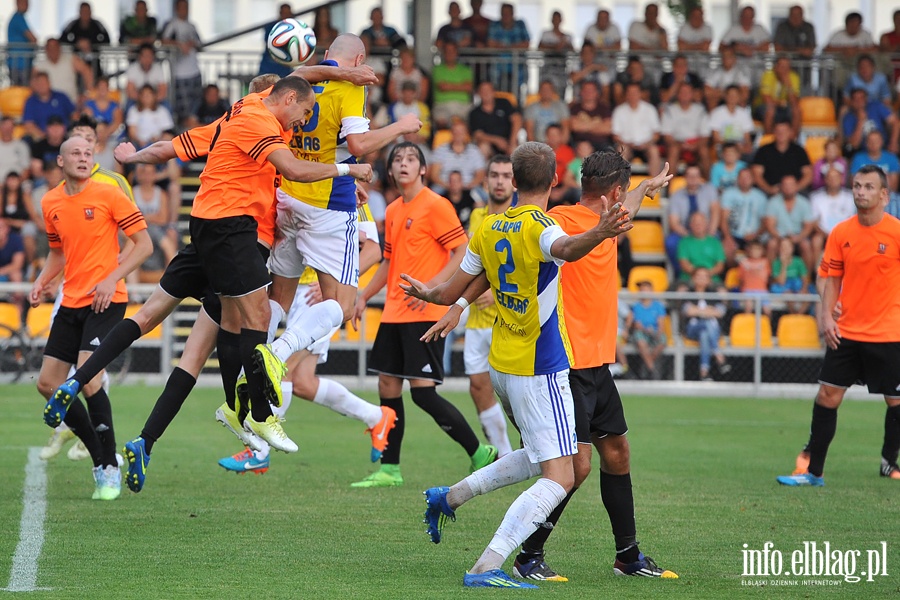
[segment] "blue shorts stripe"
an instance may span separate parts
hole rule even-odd
[[[562,442],[564,452],[570,449],[569,443],[573,438],[568,419],[566,417],[565,398],[559,386],[559,371],[551,376],[553,385],[557,393],[560,405],[560,409],[563,419],[563,428],[565,436]]]
[[[551,406],[553,412],[554,422],[558,439],[558,446],[561,453],[563,453],[563,436],[564,414],[560,414],[561,405],[557,396],[557,391],[554,387],[553,382],[553,374],[548,374],[545,376],[547,379],[547,384]]]
[[[348,213],[347,227],[345,233],[345,246],[342,270],[340,282],[345,285],[352,285],[352,273],[353,257],[352,252],[355,250],[353,245],[356,237],[356,227],[355,225],[357,217],[355,213]]]

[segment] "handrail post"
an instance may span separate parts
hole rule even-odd
[[[755,295],[754,302],[755,326],[755,345],[753,369],[753,382],[754,396],[759,398],[761,394],[762,364],[761,324],[762,308],[762,297]]]

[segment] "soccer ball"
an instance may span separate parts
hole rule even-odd
[[[290,18],[277,22],[271,30],[267,39],[267,49],[272,59],[281,64],[292,67],[296,67],[308,62],[315,52],[316,48],[316,37],[312,28],[304,22]]]

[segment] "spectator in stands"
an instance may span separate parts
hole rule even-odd
[[[739,87],[739,104],[747,107],[750,97],[751,77],[746,68],[738,63],[736,53],[733,45],[720,45],[721,66],[711,70],[707,73],[704,90],[708,110],[712,111],[716,107],[722,102],[728,88],[732,86]]]
[[[636,156],[641,157],[647,165],[650,173],[658,173],[661,165],[658,143],[660,131],[660,123],[657,108],[641,99],[641,89],[639,83],[631,82],[625,89],[625,102],[614,109],[612,113],[612,130],[614,142],[623,147],[623,155],[628,161]]]
[[[560,124],[562,128],[562,136],[565,141],[569,139],[568,123],[570,114],[568,106],[560,99],[552,82],[548,80],[543,80],[540,85],[537,100],[526,106],[523,114],[525,127],[528,141],[534,141],[545,142],[545,133],[548,126],[552,124]]]
[[[776,52],[789,52],[807,58],[811,58],[816,48],[816,33],[812,24],[804,20],[803,6],[795,5],[790,7],[788,15],[776,28],[773,41]]]
[[[577,190],[569,187],[565,182],[565,175],[569,165],[575,157],[574,150],[567,144],[563,128],[558,122],[547,126],[545,133],[545,140],[554,152],[556,159],[556,169],[558,181],[557,185],[551,189],[549,204],[551,207],[563,203],[574,204],[579,196]]]
[[[644,295],[630,307],[631,338],[634,342],[643,363],[643,368],[639,374],[645,378],[654,379],[662,379],[656,363],[665,349],[668,340],[664,331],[665,325],[666,309],[664,304],[651,296],[653,289],[652,282],[644,280],[637,283],[638,292]]]
[[[867,134],[866,139],[865,149],[856,153],[851,160],[849,172],[851,178],[863,165],[872,164],[879,166],[887,176],[889,190],[896,191],[900,180],[900,163],[896,154],[892,152],[884,150],[884,138],[879,130],[873,129]]]
[[[478,93],[480,100],[480,104],[472,108],[469,114],[469,129],[472,134],[474,142],[478,145],[486,159],[496,154],[511,154],[517,145],[517,134],[522,125],[522,116],[506,98],[496,98],[494,85],[489,81],[482,81],[478,87]]]
[[[23,242],[20,235],[12,231],[6,219],[0,218],[0,282],[9,282],[18,283],[23,281],[23,274],[25,267],[25,254]],[[13,294],[11,298],[12,302],[18,302],[21,297],[21,294]]]
[[[293,11],[290,4],[284,3],[279,6],[279,12],[278,19],[269,22],[263,29],[263,44],[264,48],[262,55],[258,72],[260,75],[265,74],[274,74],[284,78],[292,72],[292,68],[277,62],[273,59],[265,47],[268,38],[271,31],[278,22],[284,19],[292,17]]]
[[[194,107],[188,120],[189,127],[195,127],[199,125],[206,125],[218,119],[226,113],[230,107],[230,103],[227,99],[222,97],[218,86],[214,84],[207,84],[204,89],[203,97],[200,103]]]
[[[463,120],[455,119],[451,126],[451,141],[436,148],[428,167],[428,177],[432,184],[432,188],[439,193],[449,188],[449,179],[450,173],[455,172],[460,174],[462,187],[467,191],[476,188],[481,188],[485,177],[486,161],[478,147],[471,142],[467,125]],[[478,194],[480,199],[480,190]]]
[[[593,144],[586,140],[582,140],[575,145],[575,156],[568,164],[565,175],[562,181],[564,185],[568,190],[573,204],[577,203],[580,199],[581,193],[581,178],[582,166],[585,159],[595,152]]]
[[[15,172],[27,177],[30,165],[30,150],[28,145],[24,140],[15,138],[14,120],[9,116],[3,115],[0,119],[0,173],[6,173]]]
[[[340,33],[332,24],[330,10],[329,6],[320,6],[315,12],[313,26],[313,30],[316,36],[316,49],[317,53],[322,53],[329,48],[331,44]]]
[[[137,101],[140,89],[147,85],[152,86],[156,91],[158,102],[165,102],[168,97],[168,80],[161,66],[156,60],[156,52],[153,44],[142,44],[139,49],[136,61],[130,64],[125,72],[126,84],[126,94],[129,104]]]
[[[608,102],[601,97],[598,85],[591,81],[583,81],[581,98],[569,106],[570,119],[568,121],[568,129],[570,133],[571,142],[576,145],[583,140],[591,143],[595,150],[601,150],[612,145],[612,110]]]
[[[202,97],[202,80],[198,57],[198,52],[202,45],[198,32],[194,24],[188,21],[189,6],[187,0],[176,0],[174,9],[175,17],[164,26],[160,36],[163,45],[173,46],[176,50],[175,57],[172,67],[175,89],[175,97],[173,111],[176,118],[179,122],[188,117],[192,108]]]
[[[164,131],[175,128],[175,124],[171,114],[166,107],[158,103],[155,90],[147,84],[140,91],[137,103],[129,109],[126,118],[128,137],[136,147],[142,148],[160,140]]]
[[[677,54],[672,60],[672,70],[662,75],[660,81],[660,99],[662,103],[675,102],[678,97],[678,92],[681,87],[688,87],[691,89],[696,102],[702,101],[703,95],[703,83],[699,76],[694,73],[689,71],[689,67],[687,57],[682,54]]]
[[[812,181],[812,169],[808,155],[804,148],[794,142],[794,131],[791,125],[785,122],[777,122],[774,128],[774,141],[759,148],[753,159],[754,184],[769,196],[773,196],[779,192],[779,187],[785,175],[793,175],[797,182],[800,190],[806,189]]]
[[[493,21],[481,14],[483,0],[470,0],[472,15],[463,20],[463,24],[472,32],[472,40],[474,47],[479,48],[487,47],[489,29]]]
[[[706,234],[715,235],[718,230],[721,217],[721,209],[718,192],[713,186],[705,182],[699,167],[695,165],[686,167],[685,174],[685,186],[671,195],[669,202],[668,215],[669,234],[665,242],[667,256],[676,270],[679,263],[677,255],[680,240],[689,234],[689,220],[692,215],[699,212],[703,215],[708,227]]]
[[[644,65],[639,56],[630,56],[625,71],[617,75],[615,83],[613,87],[613,101],[615,106],[619,106],[625,102],[625,89],[629,83],[638,83],[641,91],[641,97],[644,101],[658,107],[660,101],[660,92],[658,87],[647,74]]]
[[[74,113],[75,107],[67,95],[62,92],[51,89],[49,78],[45,72],[37,71],[32,74],[31,83],[32,93],[26,101],[22,118],[26,134],[33,140],[43,139],[47,133],[47,127],[51,118],[55,116],[59,118],[65,127]]]
[[[60,147],[65,138],[67,127],[66,123],[61,116],[54,114],[49,117],[46,122],[46,135],[34,141],[31,145],[31,174],[34,179],[42,178],[44,162],[55,161],[59,153]]]
[[[94,73],[86,62],[68,48],[63,49],[59,39],[49,38],[45,46],[45,56],[34,61],[33,73],[42,72],[47,75],[51,88],[66,95],[73,104],[77,104],[80,98],[79,87],[79,77],[81,81],[81,89],[89,90],[93,88],[95,80]]]
[[[591,43],[585,42],[580,51],[578,64],[574,66],[574,70],[569,75],[569,79],[575,88],[575,99],[580,98],[580,87],[583,82],[590,81],[596,84],[604,100],[608,103],[610,96],[609,87],[615,77],[615,70],[610,68],[603,60],[598,58],[596,49]]]
[[[68,24],[61,34],[61,41],[74,47],[75,51],[81,59],[91,67],[95,77],[99,77],[101,73],[99,54],[101,46],[108,46],[111,42],[110,34],[102,23],[92,17],[91,5],[87,2],[81,2],[79,10],[79,17]]]
[[[848,181],[849,166],[847,160],[841,155],[840,146],[837,138],[832,137],[826,142],[824,147],[825,155],[821,158],[817,160],[813,167],[813,178],[811,188],[813,190],[817,190],[825,186],[825,175],[832,170],[836,170],[841,176],[842,186]]]
[[[841,133],[843,137],[843,147],[845,155],[849,155],[861,149],[869,132],[878,131],[883,139],[890,139],[889,149],[893,152],[898,151],[898,135],[900,135],[900,123],[895,115],[881,102],[869,100],[868,95],[865,89],[859,88],[851,91],[849,108],[842,118],[841,125]]]
[[[733,45],[735,51],[738,56],[744,58],[752,58],[755,54],[768,52],[771,42],[771,35],[767,29],[755,21],[755,10],[753,6],[748,5],[741,8],[738,24],[733,25],[725,34],[720,42],[720,46]]]
[[[363,43],[366,57],[365,64],[373,69],[377,80],[377,84],[367,86],[367,93],[366,97],[367,107],[367,114],[376,115],[384,106],[384,91],[386,87],[389,61],[384,57],[372,54],[370,50],[368,38],[360,38]]]
[[[629,364],[624,347],[628,340],[628,330],[630,326],[631,313],[630,306],[625,302],[618,302],[617,315],[617,328],[616,349],[615,356],[616,362],[608,366],[612,378],[627,377],[629,372]],[[627,236],[619,236],[617,240],[627,239]]]
[[[441,64],[433,66],[431,75],[433,90],[433,110],[432,114],[436,128],[446,128],[453,118],[466,118],[470,109],[474,82],[474,75],[471,68],[458,62],[458,44],[451,39],[447,39],[443,45],[443,55]]]
[[[823,52],[842,54],[848,56],[877,51],[878,48],[871,34],[862,27],[863,18],[859,12],[850,12],[845,19],[845,28],[834,33],[829,40]]]
[[[683,85],[678,89],[675,101],[664,106],[661,127],[664,145],[667,149],[667,159],[672,169],[676,169],[682,159],[688,164],[698,164],[705,175],[709,173],[709,126],[707,113],[703,105],[695,101],[694,90],[688,85]]]
[[[813,250],[813,255],[817,257],[821,255],[824,248],[825,241],[835,225],[857,213],[852,192],[844,186],[845,174],[837,169],[830,169],[825,176],[825,187],[812,193],[810,199],[813,214],[816,220],[816,225],[812,240]]]
[[[752,152],[751,134],[755,128],[749,107],[739,105],[741,92],[737,85],[731,85],[726,90],[724,104],[718,106],[711,111],[708,123],[713,145],[719,149],[725,144],[735,144],[741,154],[749,156]]]
[[[32,69],[32,61],[37,43],[37,39],[26,20],[26,16],[29,6],[29,0],[16,0],[16,9],[8,24],[7,35],[7,41],[10,45],[7,61],[11,85],[24,86],[28,85]]]
[[[443,195],[451,202],[464,229],[468,230],[470,217],[473,210],[484,205],[484,203],[475,200],[470,190],[464,186],[462,174],[458,171],[450,171],[448,178],[448,186]]]
[[[702,212],[697,211],[691,214],[688,223],[688,235],[680,239],[677,246],[677,263],[682,281],[687,281],[697,268],[704,268],[709,270],[711,275],[718,283],[724,271],[726,257],[723,246],[710,226],[709,221]]]
[[[388,79],[387,97],[391,103],[400,100],[402,85],[408,82],[413,83],[416,89],[416,100],[426,102],[429,96],[430,84],[428,77],[415,61],[415,51],[411,48],[403,48],[399,54],[399,65],[390,72]]]
[[[26,264],[30,264],[35,257],[35,243],[37,214],[35,213],[31,193],[31,187],[23,183],[23,176],[17,172],[8,172],[4,181],[2,191],[2,212],[0,218],[6,221],[12,231],[22,236],[26,257]]]
[[[810,283],[809,270],[804,262],[796,253],[795,245],[791,239],[786,237],[781,239],[778,248],[778,255],[772,262],[772,270],[770,292],[780,294],[815,293],[815,285]],[[788,302],[788,311],[793,314],[804,314],[808,312],[808,303],[802,302]]]
[[[726,308],[724,303],[715,299],[707,294],[714,291],[713,281],[708,270],[703,268],[697,268],[691,276],[691,291],[701,294],[699,299],[685,302],[681,310],[685,327],[685,337],[699,343],[700,349],[700,361],[699,376],[702,381],[712,381],[710,373],[711,359],[715,358],[719,373],[724,375],[730,372],[731,366],[727,363],[724,355],[719,348],[719,340],[721,336],[721,329],[719,320],[725,316]]]
[[[644,21],[633,21],[629,27],[628,36],[630,50],[650,50],[663,51],[668,50],[668,43],[667,34],[664,28],[658,23],[659,6],[654,3],[650,3],[645,6]]]
[[[895,10],[892,17],[894,29],[884,33],[880,38],[879,43],[879,48],[882,52],[893,53],[900,51],[900,10]]]
[[[530,43],[530,35],[524,21],[514,17],[514,5],[509,3],[502,3],[501,8],[501,17],[499,21],[492,22],[489,29],[487,47],[496,49],[519,50],[528,50]],[[520,64],[517,74],[513,72],[512,54],[499,54],[493,69],[493,77],[498,89],[517,93],[517,85],[525,82],[527,77],[526,68],[524,62]]]
[[[134,13],[123,18],[120,25],[119,44],[122,45],[139,46],[145,44],[153,44],[156,40],[158,36],[157,21],[155,17],[149,16],[147,4],[145,0],[136,0],[134,8]]]
[[[99,78],[96,84],[93,97],[86,100],[84,104],[84,109],[98,122],[102,122],[107,124],[111,131],[115,131],[120,127],[123,122],[123,112],[121,106],[110,96],[109,79],[104,76]]]
[[[889,201],[886,207],[885,212],[895,217],[896,218],[900,219],[900,192],[891,192]]]
[[[405,135],[405,140],[420,144],[424,144],[431,136],[432,131],[430,110],[427,105],[418,98],[419,92],[417,85],[411,81],[405,81],[402,85],[399,99],[390,105],[388,112],[389,122],[394,123],[407,114],[414,114],[424,123],[418,133]]]
[[[608,50],[617,51],[621,49],[621,33],[619,27],[611,21],[609,11],[605,9],[600,9],[597,14],[596,22],[587,28],[584,35],[584,43],[589,43],[595,48],[599,50]]]
[[[849,103],[852,91],[856,89],[864,89],[867,93],[867,99],[871,102],[882,102],[887,106],[891,106],[892,95],[890,85],[885,74],[877,71],[875,62],[872,56],[868,54],[863,54],[858,57],[856,71],[850,75],[844,87],[844,103]]]
[[[704,19],[703,6],[698,4],[693,6],[689,11],[685,22],[679,30],[677,40],[677,48],[679,52],[692,51],[708,52],[713,36],[713,32],[711,27]]]
[[[769,235],[768,248],[768,257],[773,260],[777,252],[781,238],[790,238],[797,248],[801,257],[810,270],[815,258],[812,251],[811,239],[816,223],[810,202],[805,196],[800,195],[797,180],[793,175],[785,174],[781,182],[779,193],[770,198],[767,205],[765,221],[766,229]]]
[[[117,144],[117,140],[110,140],[110,136],[115,130],[108,124],[103,121],[97,121],[96,130],[97,140],[94,147],[94,151],[93,155],[95,164],[101,165],[100,167],[109,171],[124,173],[124,166],[116,161],[114,155],[114,149]]]
[[[438,31],[435,43],[439,50],[444,51],[444,45],[448,42],[453,42],[458,47],[472,47],[472,31],[466,26],[461,18],[461,9],[458,2],[454,1],[449,4],[448,11],[450,19],[449,23],[442,25]]]
[[[178,249],[177,231],[168,226],[169,222],[168,212],[169,206],[169,199],[166,191],[156,185],[157,171],[155,165],[138,164],[135,171],[135,185],[133,189],[135,203],[147,222],[149,234],[152,240],[155,249],[162,252],[162,260],[157,256],[152,256],[147,262],[151,264],[144,270],[157,271],[164,269],[175,255]]]
[[[799,100],[801,92],[799,75],[791,67],[790,59],[786,56],[780,56],[776,60],[772,68],[764,73],[760,82],[759,93],[755,103],[756,119],[763,121],[765,133],[772,133],[775,121],[783,121],[790,122],[795,131],[800,131],[800,119]]]
[[[552,28],[543,32],[539,41],[538,49],[551,53],[562,53],[574,51],[574,48],[571,35],[561,30],[562,14],[558,11],[553,11],[551,19]]]
[[[721,210],[721,223],[722,241],[728,263],[733,264],[738,250],[744,250],[750,241],[762,241],[765,230],[764,219],[767,207],[767,198],[761,191],[753,186],[753,176],[750,168],[744,168],[739,172],[736,186],[727,189],[722,193]]]
[[[368,38],[371,49],[375,51],[394,49],[406,46],[406,41],[395,28],[384,24],[384,18],[382,9],[376,6],[370,13],[371,25],[363,30],[359,36],[363,38]]]
[[[722,193],[727,189],[737,185],[738,174],[743,170],[748,168],[747,163],[740,159],[741,153],[739,148],[734,142],[727,142],[721,148],[721,158],[712,166],[710,174],[710,184]]]
[[[740,292],[745,294],[764,295],[768,293],[769,281],[771,273],[771,265],[765,255],[766,251],[762,243],[758,241],[752,241],[747,246],[746,256],[739,263]],[[755,309],[755,303],[753,299],[745,299],[743,309],[745,313],[753,313]],[[771,316],[771,303],[763,299],[762,304],[762,310],[764,314]]]

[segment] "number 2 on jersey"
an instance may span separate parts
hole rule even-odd
[[[507,282],[507,276],[515,270],[511,244],[509,240],[504,238],[497,241],[494,249],[498,252],[506,252],[506,257],[505,262],[498,267],[498,277],[500,285],[500,291],[504,293],[518,293],[518,285],[516,284]]]

